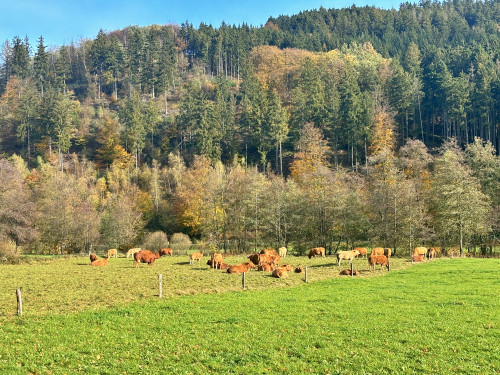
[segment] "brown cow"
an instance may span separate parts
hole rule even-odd
[[[427,255],[428,259],[436,258],[437,254],[437,253],[436,249],[432,247],[433,248],[429,248]]]
[[[227,263],[223,263],[220,265],[220,269],[224,270],[229,268],[229,265]],[[212,268],[213,266],[212,265],[213,263],[211,259],[208,259],[206,264],[210,266]]]
[[[274,249],[272,248],[267,248],[262,250],[261,250],[260,254],[268,255],[272,256],[276,256],[278,255]]]
[[[414,255],[412,258],[413,262],[423,262],[425,259],[426,258],[422,255]]]
[[[251,269],[255,267],[255,264],[250,261],[251,262],[244,263],[239,265],[231,266],[227,269],[227,273],[240,273],[247,272]]]
[[[273,264],[276,266],[278,266],[281,258],[277,255],[274,256],[265,254],[260,254],[258,264]]]
[[[294,272],[297,273],[301,273],[305,272],[304,268],[300,266],[296,268],[295,268]]]
[[[351,273],[351,270],[349,269],[345,269],[343,270],[338,274],[341,275],[349,275],[350,277]],[[353,276],[358,276],[359,274],[358,270],[353,270]]]
[[[259,264],[260,258],[260,254],[255,253],[248,256],[248,258],[251,262],[255,264]]]
[[[416,247],[412,255],[413,255],[413,257],[422,255],[420,256],[426,257],[428,249],[425,247]]]
[[[190,254],[190,259],[189,263],[192,264],[194,264],[194,261],[197,260],[198,260],[199,263],[203,255],[203,253],[198,251]]]
[[[89,256],[91,263],[97,260],[98,258],[96,254],[95,253],[91,253]]]
[[[127,251],[126,257],[129,258],[129,257],[134,255],[136,252],[141,251],[141,248],[132,248]]]
[[[258,265],[258,271],[273,272],[276,268],[274,264],[269,264],[266,263]]]
[[[287,253],[287,248],[285,247],[280,247],[278,250],[278,255],[283,258],[286,257]]]
[[[174,251],[170,248],[162,248],[164,249],[160,249],[159,252],[160,257],[163,256],[169,255],[172,256],[173,252]]]
[[[272,272],[272,276],[276,278],[287,278],[288,276],[286,269],[278,268]]]
[[[359,255],[359,253],[357,250],[353,250],[351,251],[341,251],[337,253],[338,266],[339,265],[340,267],[341,260],[345,259],[350,261],[351,264],[353,260],[353,259]]]
[[[309,256],[309,259],[318,255],[320,255],[323,257],[325,257],[325,248],[323,247],[318,247],[316,248],[312,248],[309,253],[308,258]]]
[[[220,270],[223,262],[223,258],[222,254],[218,253],[215,253],[211,255],[212,267],[213,268],[217,269],[219,267]]]
[[[384,255],[384,248],[373,248],[370,255]]]
[[[392,250],[389,248],[384,248],[384,252],[383,256],[384,255],[388,258],[390,258],[392,253]]]
[[[141,251],[134,253],[135,267],[137,268],[139,265],[139,263],[148,263],[149,266],[152,266],[156,259],[160,258],[160,256],[158,253],[154,253],[148,250],[141,250]]]
[[[287,264],[284,265],[278,268],[286,271],[292,271],[292,269],[293,269],[291,265]]]
[[[107,253],[107,258],[108,258],[112,257],[117,258],[117,249],[109,249]]]
[[[386,256],[382,255],[371,255],[368,257],[369,267],[371,272],[372,268],[375,269],[375,265],[380,264],[382,269],[384,265],[389,271],[389,268],[388,259]]]
[[[107,266],[107,258],[102,258],[104,259],[99,259],[92,262],[91,265],[94,266]]]
[[[352,250],[354,250],[358,251],[362,258],[364,256],[366,259],[367,255],[367,248],[357,247]],[[358,258],[358,256],[355,257]]]

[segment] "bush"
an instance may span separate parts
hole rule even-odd
[[[5,240],[7,241],[1,241],[0,244],[0,263],[8,262],[11,263],[15,263],[19,261],[20,256],[17,250],[15,242],[10,240]]]
[[[170,242],[172,245],[185,246],[187,247],[191,245],[192,243],[188,235],[187,235],[183,233],[176,233],[171,236]]]
[[[142,248],[156,252],[163,248],[167,248],[169,244],[167,236],[164,232],[160,231],[155,231],[157,232],[150,233],[146,236],[145,240],[142,246]]]

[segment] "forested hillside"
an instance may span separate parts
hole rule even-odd
[[[496,1],[456,1],[440,2],[423,1],[419,5],[405,4],[398,10],[384,10],[371,7],[306,11],[294,16],[271,17],[263,27],[192,24],[135,27],[99,33],[94,40],[86,39],[48,50],[42,37],[34,44],[17,36],[2,45],[0,77],[0,151],[1,155],[0,235],[4,254],[22,245],[25,251],[52,252],[56,249],[69,252],[109,247],[126,248],[147,242],[155,231],[185,233],[209,246],[242,251],[255,247],[287,244],[301,251],[310,246],[324,245],[331,249],[365,243],[408,249],[416,244],[431,243],[446,246],[492,246],[499,240],[500,186],[500,4]]]

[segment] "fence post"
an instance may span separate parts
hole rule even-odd
[[[305,270],[305,281],[307,284],[308,280],[308,268],[306,265]]]
[[[353,277],[353,263],[352,260],[350,265],[351,267],[351,277]]]
[[[242,286],[244,290],[246,287],[246,272],[243,272],[242,275]]]
[[[162,298],[162,274],[160,274],[158,275],[159,283],[159,298]]]
[[[390,271],[390,258],[388,258],[388,271]]]
[[[20,316],[22,316],[23,312],[22,305],[22,299],[21,288],[18,288],[17,290],[16,288],[17,306],[17,314]]]

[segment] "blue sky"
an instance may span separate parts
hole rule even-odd
[[[207,0],[203,1],[187,0],[119,0],[1,0],[0,5],[0,44],[7,40],[11,41],[14,36],[29,37],[32,48],[36,48],[38,37],[43,34],[46,46],[52,47],[79,41],[83,38],[95,38],[99,30],[111,31],[133,25],[145,26],[155,24],[183,23],[187,20],[197,27],[202,22],[218,27],[223,21],[229,24],[240,24],[244,22],[256,26],[264,25],[269,16],[292,15],[304,10],[316,9],[322,6],[326,8],[341,8],[353,5],[359,6],[372,5],[388,9],[393,8],[398,9],[402,1],[396,0],[257,0],[250,1],[242,0]]]

